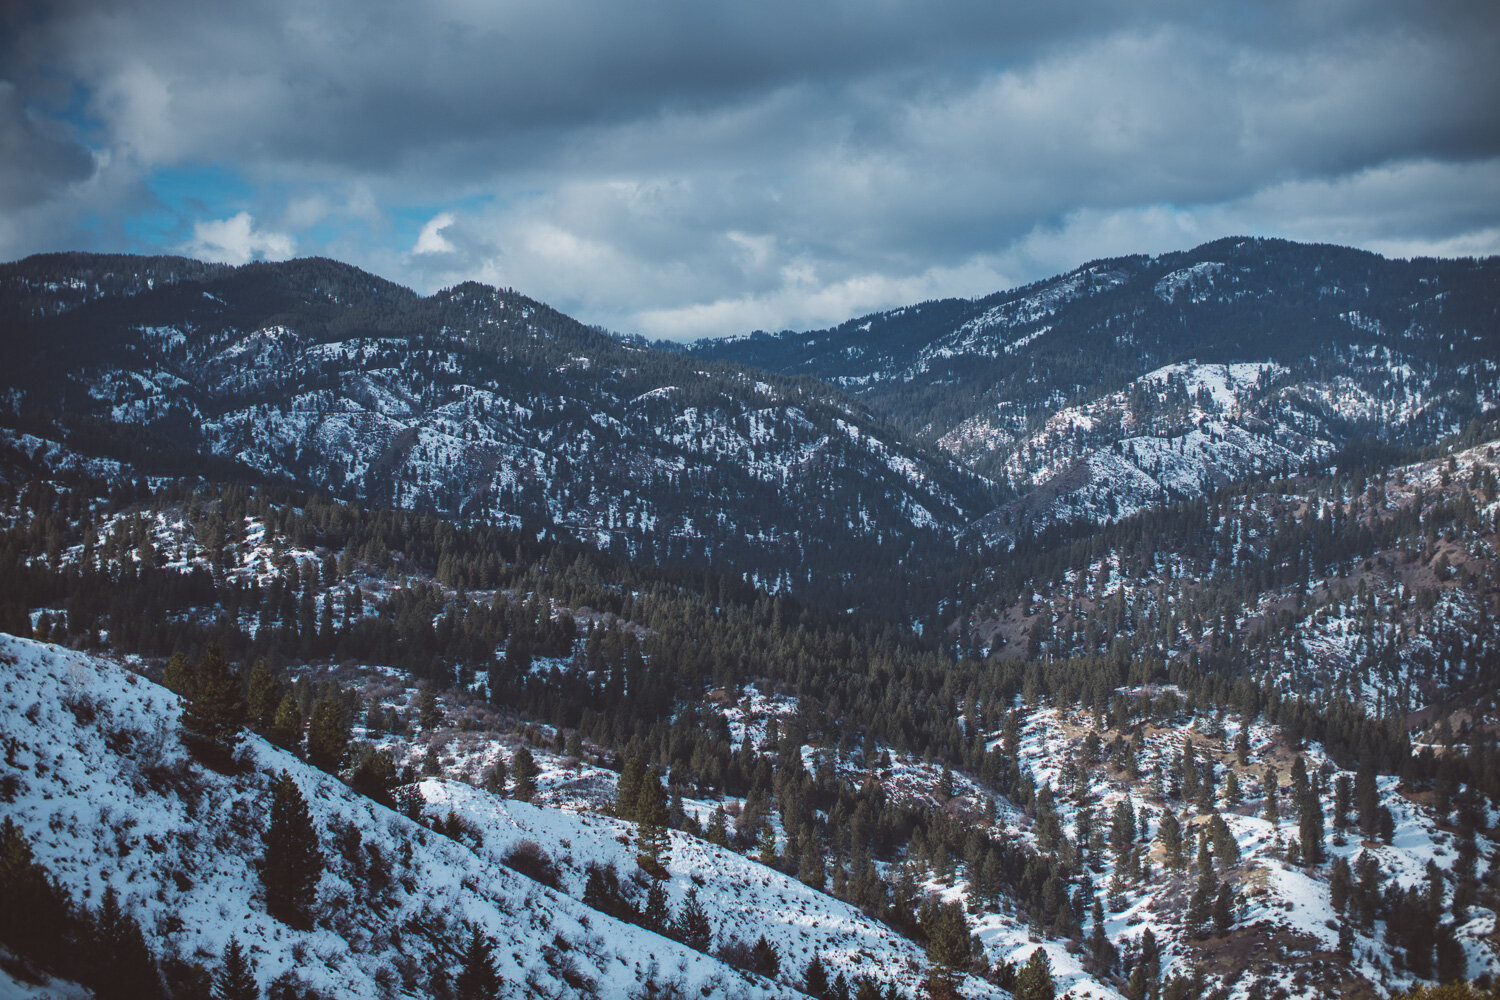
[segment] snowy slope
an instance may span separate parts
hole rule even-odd
[[[659,974],[705,996],[790,996],[786,989],[748,979],[718,961],[632,925],[623,924],[501,866],[493,857],[434,833],[349,791],[343,784],[252,736],[245,743],[246,774],[229,777],[205,770],[187,758],[177,739],[179,708],[174,695],[112,663],[26,640],[0,635],[0,726],[8,749],[4,772],[17,782],[6,810],[32,838],[36,855],[80,901],[97,906],[106,886],[113,886],[160,953],[214,963],[231,935],[237,935],[256,962],[262,983],[291,968],[310,984],[343,997],[384,997],[392,969],[415,989],[434,962],[452,967],[472,925],[497,939],[496,966],[513,989],[527,982],[549,992],[625,996],[656,964]],[[330,864],[319,886],[316,927],[293,931],[267,916],[251,861],[262,853],[258,835],[266,823],[270,781],[283,770],[292,774],[308,800]],[[376,850],[394,878],[390,888],[377,890],[358,871]],[[357,834],[359,863],[349,861],[340,848]]]
[[[865,974],[915,995],[928,966],[922,948],[848,905],[739,854],[676,831],[670,831],[669,900],[674,912],[681,909],[689,886],[697,886],[699,900],[709,914],[718,939],[733,937],[751,943],[761,934],[779,949],[783,968],[796,978],[815,954],[828,967],[830,979],[842,971],[849,980]],[[564,849],[552,855],[562,871],[562,886],[571,896],[582,899],[588,864],[613,864],[623,874],[635,870],[635,851],[628,845],[634,824],[603,816],[575,814],[497,798],[457,782],[429,779],[421,785],[429,813],[439,818],[451,810],[485,832],[485,852],[498,860],[523,839]],[[994,989],[971,979],[966,992],[988,996]]]

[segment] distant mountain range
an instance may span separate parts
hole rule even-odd
[[[1018,534],[1057,524],[1099,523],[1245,479],[1322,463],[1367,435],[1398,445],[1423,445],[1457,429],[1500,399],[1500,260],[1394,261],[1343,248],[1237,238],[1174,254],[1099,260],[1060,277],[979,299],[930,302],[856,319],[830,330],[650,347],[608,336],[515,292],[466,283],[427,298],[338,262],[314,259],[230,267],[170,258],[51,254],[0,267],[0,310],[11,346],[3,386],[9,462],[18,469],[42,454],[121,463],[139,474],[203,473],[284,481],[350,498],[555,530],[626,556],[728,569],[762,585],[855,604],[877,599],[860,581],[961,541],[1010,544]]]
[[[819,378],[841,387],[920,442],[1014,488],[1021,497],[984,521],[988,536],[1004,536],[1019,525],[1121,516],[1164,498],[1196,496],[1215,485],[1324,460],[1350,441],[1366,436],[1407,444],[1429,443],[1462,427],[1500,399],[1500,259],[1394,261],[1347,248],[1228,238],[1186,252],[1095,261],[1062,276],[975,300],[942,300],[871,315],[826,330],[696,342],[691,355]]]

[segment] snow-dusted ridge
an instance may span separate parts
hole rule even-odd
[[[495,964],[506,983],[564,995],[626,996],[656,966],[658,977],[678,980],[696,995],[748,998],[798,995],[764,980],[753,981],[709,956],[602,914],[512,871],[487,852],[476,852],[353,793],[340,782],[252,735],[245,742],[246,774],[230,777],[207,771],[188,758],[177,737],[180,709],[173,694],[112,662],[0,634],[0,725],[11,753],[3,769],[19,784],[5,810],[31,838],[37,856],[81,902],[97,907],[106,886],[112,886],[161,952],[215,964],[231,935],[237,935],[255,961],[262,984],[287,969],[338,997],[388,997],[392,970],[417,989],[432,964],[452,965],[470,926],[496,938]],[[308,800],[329,866],[320,884],[315,928],[292,931],[267,915],[254,866],[269,804],[269,782],[282,771],[290,772]],[[391,872],[391,887],[375,891],[338,848],[340,830],[357,831],[365,851],[376,850]],[[490,817],[501,824],[507,807],[497,803]]]

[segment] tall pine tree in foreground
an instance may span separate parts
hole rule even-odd
[[[190,702],[182,720],[191,742],[206,760],[221,765],[230,761],[242,737],[241,727],[246,717],[246,703],[239,679],[232,670],[217,645],[209,644],[190,685]]]
[[[88,949],[91,968],[86,983],[93,988],[97,1000],[136,1000],[141,997],[160,996],[161,984],[154,958],[146,943],[140,924],[131,914],[122,908],[114,888],[110,885],[106,890],[99,910],[93,919],[92,947]]]
[[[291,926],[304,926],[314,901],[323,863],[317,832],[312,822],[306,801],[295,781],[284,771],[273,790],[269,827],[263,838],[266,850],[262,871],[268,913]]]
[[[344,719],[343,709],[335,693],[329,692],[313,708],[307,731],[307,758],[310,763],[331,774],[338,774],[348,761],[350,734]]]
[[[453,983],[456,1000],[493,1000],[498,995],[499,979],[493,964],[493,941],[476,927],[464,952],[461,971]]]
[[[1015,983],[1014,994],[1016,1000],[1055,1000],[1056,993],[1050,960],[1044,949],[1038,948],[1033,951],[1024,967],[1018,972]]]
[[[220,968],[214,978],[213,1000],[259,1000],[260,992],[255,979],[253,962],[245,953],[237,938],[232,936],[225,950]]]

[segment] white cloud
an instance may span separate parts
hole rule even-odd
[[[427,291],[472,278],[515,287],[592,323],[673,338],[816,325],[931,295],[977,295],[1113,254],[1170,250],[1232,233],[1342,242],[1392,253],[1489,251],[1500,223],[1499,7],[1472,0],[1416,8],[1374,0],[1274,5],[1256,17],[1226,17],[1210,4],[1123,5],[1102,0],[1061,0],[1048,8],[942,0],[922,5],[778,1],[684,20],[676,1],[480,4],[451,0],[433,8],[390,0],[271,0],[259,5],[83,0],[23,26],[7,50],[39,78],[71,81],[98,126],[88,139],[110,176],[43,189],[56,204],[0,217],[0,248],[47,249],[105,219],[92,248],[145,250],[103,197],[127,191],[135,219],[175,213],[174,249],[231,261],[316,249]],[[38,120],[23,84],[17,84],[13,122]],[[142,208],[127,178],[150,181],[161,202]],[[430,206],[416,240],[400,225],[413,205]]]
[[[456,249],[453,243],[442,235],[442,231],[454,223],[456,217],[450,212],[442,212],[430,219],[423,227],[412,249],[412,254],[452,254]]]
[[[193,238],[182,247],[183,252],[201,259],[238,265],[257,259],[279,260],[291,257],[295,251],[295,240],[287,234],[257,229],[252,214],[242,211],[227,219],[219,220],[196,221],[193,226]]]

